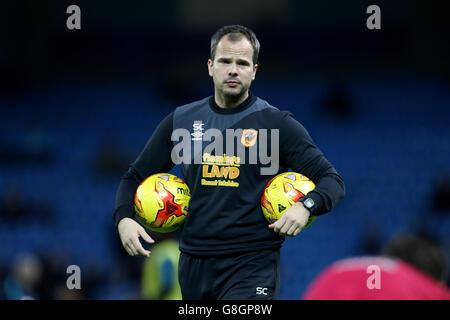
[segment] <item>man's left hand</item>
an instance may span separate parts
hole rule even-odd
[[[275,232],[282,236],[288,236],[293,237],[297,236],[307,223],[310,215],[310,211],[304,207],[303,203],[298,202],[293,205],[288,209],[284,213],[281,218],[274,223],[270,224],[269,228],[273,229]]]

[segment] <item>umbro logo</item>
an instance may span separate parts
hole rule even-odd
[[[204,123],[201,121],[194,121],[193,126],[194,133],[191,133],[192,137],[192,141],[201,141],[204,134],[203,131],[204,130],[203,127]]]

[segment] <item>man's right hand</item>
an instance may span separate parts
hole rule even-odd
[[[129,255],[134,256],[138,256],[149,257],[151,252],[144,249],[140,242],[139,237],[141,237],[148,243],[152,244],[154,241],[147,233],[144,228],[140,225],[134,220],[130,218],[123,218],[118,225],[118,230],[121,241],[123,246]]]

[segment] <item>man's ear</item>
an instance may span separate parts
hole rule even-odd
[[[253,80],[255,80],[256,73],[258,68],[258,64],[255,64],[253,68],[254,68],[253,73],[252,81]]]
[[[207,63],[208,65],[208,70],[209,76],[211,76],[212,78],[213,74],[212,69],[213,65],[213,61],[210,59],[209,58]]]

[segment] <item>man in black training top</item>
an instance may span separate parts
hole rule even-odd
[[[158,126],[141,153],[122,178],[117,193],[114,218],[124,248],[132,256],[149,256],[150,252],[142,247],[139,236],[149,243],[155,242],[134,219],[133,198],[138,185],[151,174],[169,172],[176,163],[180,164],[184,179],[191,191],[189,211],[180,235],[179,281],[184,299],[276,299],[279,291],[279,263],[280,249],[285,236],[297,236],[312,215],[318,216],[330,211],[345,193],[343,180],[317,147],[305,129],[289,112],[281,111],[248,91],[258,67],[257,62],[260,45],[254,33],[246,27],[234,25],[222,27],[212,37],[208,71],[214,82],[214,96],[179,107],[165,118]],[[287,210],[279,220],[269,226],[262,213],[260,201],[265,185],[276,175],[290,169],[308,177],[316,184],[316,188]],[[179,132],[189,132],[189,146],[192,154],[175,152],[180,138]],[[251,153],[259,147],[259,157],[255,158]],[[218,147],[211,149],[210,141],[214,141]],[[214,179],[221,176],[227,179]]]

